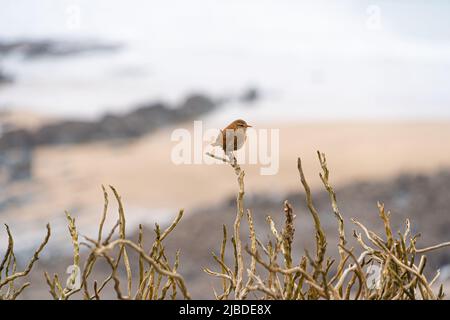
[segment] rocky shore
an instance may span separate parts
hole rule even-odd
[[[0,140],[0,169],[9,181],[21,180],[30,178],[33,158],[32,153],[33,148],[40,146],[47,145],[75,144],[118,139],[126,139],[135,138],[172,124],[196,118],[213,110],[219,105],[212,98],[201,94],[192,94],[179,104],[175,106],[160,102],[143,105],[130,112],[121,115],[115,114],[108,114],[96,121],[86,121],[64,120],[47,124],[35,129],[17,128],[11,127],[1,135]]]
[[[52,39],[30,40],[26,39],[9,41],[0,39],[0,56],[13,55],[11,54],[19,55],[26,59],[37,59],[50,57],[54,58],[61,57],[65,57],[84,53],[101,52],[114,52],[120,50],[123,46],[118,43],[110,43],[94,40],[81,40],[75,41]]]
[[[25,129],[12,130],[3,134],[0,140],[0,150],[16,148],[32,148],[37,146],[46,145],[73,144],[108,140],[115,139],[125,139],[137,137],[178,122],[189,120],[212,111],[218,106],[213,99],[205,95],[199,94],[194,94],[189,96],[181,103],[175,106],[160,102],[143,105],[130,112],[121,115],[115,114],[107,114],[97,121],[67,120],[45,125],[39,128],[34,131]]]

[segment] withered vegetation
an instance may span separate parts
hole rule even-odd
[[[444,299],[444,293],[442,284],[435,293],[432,288],[439,276],[439,270],[430,281],[424,274],[427,259],[424,253],[449,246],[450,242],[442,243],[428,248],[416,249],[418,235],[412,235],[410,221],[406,219],[404,232],[395,234],[392,230],[390,222],[390,213],[386,212],[383,204],[378,204],[379,215],[384,225],[385,232],[383,236],[375,233],[354,218],[350,220],[356,227],[352,234],[359,246],[357,255],[355,248],[348,247],[344,224],[345,220],[339,210],[336,194],[329,182],[329,174],[325,154],[317,152],[322,171],[319,176],[329,196],[332,210],[336,219],[339,236],[337,245],[339,254],[338,260],[327,255],[327,237],[322,227],[319,213],[314,205],[311,191],[303,171],[301,159],[298,159],[298,169],[301,183],[305,192],[307,207],[314,223],[316,244],[314,254],[307,251],[294,263],[292,243],[295,231],[294,222],[295,216],[293,207],[285,200],[284,209],[285,221],[281,231],[269,215],[266,219],[272,238],[265,244],[256,235],[250,208],[246,212],[249,229],[250,246],[246,245],[244,250],[251,258],[249,264],[244,264],[242,246],[240,236],[240,226],[244,213],[244,173],[233,158],[221,160],[230,164],[236,173],[239,189],[237,200],[237,210],[231,242],[234,260],[231,264],[224,260],[227,242],[227,227],[223,225],[223,239],[219,257],[213,253],[213,259],[217,262],[219,271],[204,269],[208,274],[222,279],[222,294],[215,293],[216,299],[246,299],[252,292],[252,299],[313,299],[356,300],[360,299],[385,300]],[[371,277],[374,270],[373,265],[380,271],[375,277]]]
[[[27,276],[31,271],[40,254],[48,242],[51,234],[50,224],[47,224],[47,233],[44,239],[34,253],[34,254],[23,271],[17,271],[17,262],[14,250],[14,242],[12,234],[8,225],[5,224],[8,239],[8,243],[6,251],[0,263],[0,300],[15,300],[26,288],[30,286],[30,282],[26,282],[17,287],[16,286],[16,281],[21,280]]]
[[[63,288],[56,273],[52,279],[46,272],[45,275],[50,293],[54,299],[66,299],[78,292],[82,291],[84,299],[100,299],[108,283],[112,282],[117,299],[163,299],[167,298],[176,299],[179,294],[185,299],[191,299],[186,287],[184,279],[177,271],[179,263],[179,251],[175,255],[175,261],[171,267],[163,245],[163,241],[175,227],[183,216],[182,209],[176,218],[168,228],[162,231],[156,223],[155,239],[150,249],[145,250],[143,246],[143,226],[139,225],[139,238],[137,243],[126,238],[126,220],[121,198],[115,188],[110,186],[118,205],[118,220],[104,239],[103,234],[103,229],[108,211],[109,198],[107,190],[103,187],[104,201],[104,210],[99,224],[98,237],[94,239],[84,236],[85,242],[81,243],[89,249],[85,263],[82,270],[79,265],[79,251],[78,232],[75,225],[75,221],[67,212],[67,217],[74,250],[73,249],[74,265],[73,272],[68,280],[65,288]],[[104,280],[95,279],[91,280],[90,277],[96,264],[101,259],[105,260],[110,269],[110,275]],[[138,278],[133,276],[129,255],[129,250],[134,251],[138,257]],[[122,284],[119,275],[121,264],[125,269],[126,283]],[[77,276],[76,272],[80,272],[80,282],[78,286],[73,285]],[[135,278],[139,280],[133,293],[133,282]]]
[[[304,190],[306,202],[315,230],[315,236],[315,252],[304,251],[300,258],[294,258],[303,250],[293,247],[295,232],[295,219],[294,208],[286,200],[283,205],[284,225],[280,228],[270,216],[266,218],[269,236],[265,244],[256,234],[252,210],[244,208],[244,173],[232,153],[225,158],[209,155],[230,165],[237,177],[238,191],[236,202],[236,214],[230,238],[227,226],[223,224],[223,231],[219,254],[212,254],[218,270],[204,269],[206,273],[220,280],[221,293],[212,290],[216,299],[289,299],[298,300],[321,299],[346,300],[387,300],[444,299],[444,292],[442,284],[434,292],[439,276],[439,270],[429,280],[424,272],[427,260],[424,253],[450,246],[449,242],[422,249],[415,247],[420,236],[412,234],[410,221],[406,219],[404,230],[400,232],[393,232],[390,222],[390,214],[379,202],[378,209],[380,218],[384,226],[384,235],[377,234],[357,220],[344,217],[338,207],[336,194],[331,184],[325,155],[317,152],[321,168],[320,179],[328,193],[339,236],[337,240],[338,258],[327,255],[327,235],[322,227],[320,215],[314,204],[310,188],[303,171],[301,159],[298,159],[299,179]],[[163,231],[157,223],[154,232],[154,239],[149,248],[144,249],[144,228],[140,224],[137,242],[127,238],[125,212],[120,195],[114,187],[109,187],[118,205],[118,220],[106,234],[104,228],[109,209],[109,192],[103,186],[104,204],[96,239],[80,235],[74,218],[66,211],[69,233],[73,248],[73,263],[69,277],[63,286],[57,273],[51,276],[46,272],[44,274],[52,299],[65,300],[75,296],[90,300],[109,298],[106,294],[113,292],[117,299],[191,299],[183,277],[178,271],[180,252],[172,253],[173,259],[165,251],[164,241],[176,227],[183,216],[183,209],[179,212],[173,222]],[[47,224],[47,235],[23,271],[17,271],[13,237],[7,225],[8,246],[0,264],[0,299],[16,299],[31,283],[22,281],[18,287],[14,282],[28,276],[50,238],[50,226]],[[93,271],[101,260],[107,266],[109,275],[104,279],[92,279]],[[354,224],[353,237],[358,248],[349,247],[345,226],[350,221]],[[248,225],[248,231],[241,230],[241,221],[246,218]],[[227,251],[232,248],[232,259],[227,259]],[[249,243],[241,238],[242,233],[248,235]],[[88,249],[80,252],[80,246],[84,246]],[[130,257],[136,257],[136,261],[130,261]],[[373,270],[378,271],[374,277]]]

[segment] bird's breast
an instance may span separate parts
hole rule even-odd
[[[227,130],[223,136],[222,135],[223,140],[223,144],[224,150],[229,151],[235,151],[239,149],[243,146],[246,141],[246,133],[242,130]]]

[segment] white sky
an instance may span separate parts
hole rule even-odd
[[[237,92],[249,85],[256,85],[267,91],[275,100],[266,102],[264,114],[269,114],[274,105],[290,114],[295,110],[301,116],[406,116],[450,116],[450,93],[446,85],[450,80],[450,1],[399,0],[395,1],[299,1],[229,0],[225,1],[191,0],[138,1],[100,0],[0,0],[0,38],[39,38],[81,39],[90,38],[124,43],[127,49],[120,54],[27,62],[14,58],[4,59],[2,67],[18,77],[15,85],[0,89],[0,105],[29,108],[56,113],[91,116],[110,110],[121,110],[139,102],[159,98],[175,101],[194,90],[202,90],[218,95]],[[73,27],[73,21],[80,21],[79,27]],[[307,108],[297,107],[306,104]]]

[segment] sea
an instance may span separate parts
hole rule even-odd
[[[0,70],[14,77],[14,82],[0,86],[0,109],[18,109],[62,117],[93,119],[109,112],[122,113],[150,101],[164,101],[175,105],[192,93],[202,93],[217,97],[235,97],[248,88],[257,88],[262,98],[251,107],[232,99],[228,108],[214,116],[231,118],[238,115],[264,121],[281,120],[386,119],[450,119],[450,2],[443,0],[426,1],[416,0],[377,1],[353,0],[334,1],[254,0],[211,1],[207,0],[43,0],[39,1],[17,0],[0,0],[0,42],[24,40],[99,41],[120,44],[121,49],[113,52],[89,52],[59,57],[52,56],[30,59],[18,54],[0,55]]]

